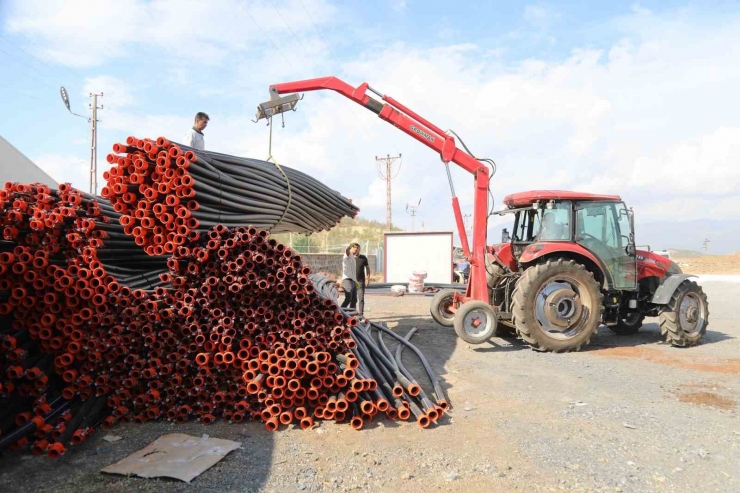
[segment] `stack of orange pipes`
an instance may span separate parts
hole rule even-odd
[[[349,420],[357,430],[381,411],[390,419],[407,419],[412,411],[422,427],[443,414],[447,402],[437,391],[438,405],[425,400],[423,412],[415,403],[404,376],[385,371],[367,357],[374,343],[357,333],[359,319],[341,311],[335,301],[317,292],[299,255],[269,237],[269,232],[253,227],[214,226],[205,231],[191,229],[166,260],[143,253],[141,237],[126,227],[123,216],[106,200],[89,196],[63,184],[58,191],[43,186],[8,183],[0,193],[0,221],[5,239],[0,244],[0,447],[32,445],[33,453],[59,457],[70,444],[78,444],[98,428],[108,428],[119,421],[143,422],[160,418],[180,422],[194,419],[208,424],[219,418],[238,423],[248,418],[264,422],[268,431],[293,423],[308,429],[315,419]]]

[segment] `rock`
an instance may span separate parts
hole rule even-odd
[[[702,449],[700,449],[699,451],[698,449],[698,454],[702,459],[707,460],[709,457],[710,453]]]
[[[625,428],[632,429],[637,429],[637,427],[636,426],[626,422],[624,422],[622,423]]]
[[[413,475],[409,473],[404,473],[402,477],[403,480],[409,480],[413,478],[414,477]]]
[[[472,411],[474,409],[469,402],[466,401],[464,409],[466,411]]]
[[[449,473],[446,479],[449,482],[457,480],[460,476],[456,471],[453,471]]]

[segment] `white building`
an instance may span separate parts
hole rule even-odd
[[[30,160],[1,136],[0,137],[0,188],[7,182],[33,183],[38,182],[54,188],[58,188],[58,182],[37,166]]]

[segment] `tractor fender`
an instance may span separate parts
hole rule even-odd
[[[564,242],[556,242],[546,243],[535,243],[525,248],[519,259],[520,264],[530,264],[541,259],[557,255],[561,255],[581,262],[585,259],[593,264],[593,268],[599,270],[592,273],[597,277],[597,282],[601,283],[605,281],[608,286],[613,286],[613,281],[609,272],[600,260],[588,250],[579,244]]]
[[[678,286],[688,279],[697,276],[688,274],[674,274],[672,275],[667,275],[656,290],[651,301],[654,304],[664,305],[668,303]]]

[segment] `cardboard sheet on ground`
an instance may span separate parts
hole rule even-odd
[[[129,456],[117,463],[103,468],[102,472],[114,474],[133,475],[145,478],[162,477],[167,477],[189,482],[220,461],[230,452],[240,447],[240,443],[221,439],[211,438],[206,435],[200,438],[183,434],[170,434],[161,437],[143,449]]]

